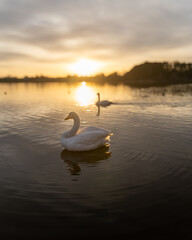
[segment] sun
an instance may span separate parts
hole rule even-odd
[[[101,67],[102,66],[101,62],[100,62],[93,60],[83,58],[69,65],[69,69],[72,74],[77,74],[79,76],[89,76],[93,74],[97,73],[97,72]]]

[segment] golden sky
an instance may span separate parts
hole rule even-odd
[[[0,0],[0,76],[5,76],[9,75],[18,77],[39,75],[52,76],[56,77],[76,74],[81,75],[93,75],[99,73],[103,73],[108,74],[116,71],[121,74],[129,70],[135,65],[148,61],[179,61],[192,62],[191,51],[192,53],[192,1],[190,0],[120,0],[4,0]]]

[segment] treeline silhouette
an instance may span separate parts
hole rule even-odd
[[[159,86],[173,84],[181,84],[192,83],[192,63],[183,63],[175,62],[171,63],[167,62],[146,62],[139,65],[134,66],[130,71],[122,75],[120,75],[116,72],[109,75],[99,74],[94,76],[84,77],[76,76],[76,75],[64,77],[54,78],[44,76],[28,77],[21,78],[13,77],[4,77],[0,78],[0,82],[76,82],[83,81],[101,83],[106,83],[117,84],[121,83],[126,84],[132,86]]]

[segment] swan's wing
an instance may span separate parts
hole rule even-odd
[[[104,107],[106,107],[112,104],[114,102],[111,102],[107,100],[103,100],[97,103],[97,105]]]
[[[78,134],[71,138],[74,138],[74,142],[84,144],[91,144],[95,143],[101,139],[106,138],[110,134],[109,132],[105,130],[106,131],[100,131],[96,130],[98,131],[89,131]]]
[[[92,126],[88,127],[82,128],[78,130],[77,135],[82,133],[87,132],[98,131],[98,132],[102,131],[104,133],[109,134],[111,133],[107,130],[101,128],[95,127],[90,127]]]
[[[111,104],[112,102],[107,100],[103,100],[99,102],[102,104]]]
[[[110,132],[105,130],[106,131],[100,131],[96,130],[98,131],[86,131],[78,134],[68,139],[66,147],[70,150],[77,151],[85,151],[96,148],[104,144],[109,141]]]

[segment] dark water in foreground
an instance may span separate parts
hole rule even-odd
[[[104,237],[137,236],[159,238],[166,236],[187,236],[192,234],[192,104],[192,93],[187,89],[191,86],[138,89],[132,89],[127,86],[93,85],[72,85],[52,83],[54,84],[0,84],[0,230],[0,236],[5,237],[14,237],[54,239],[60,237],[81,238],[79,237],[100,238]],[[111,145],[89,152],[76,153],[63,150],[59,142],[61,134],[72,126],[72,122],[63,120],[70,111],[77,111],[81,118],[81,126],[96,126],[110,129],[114,134],[111,138]],[[106,108],[97,109],[94,104],[98,90],[101,94],[101,98],[110,100],[116,103]]]

